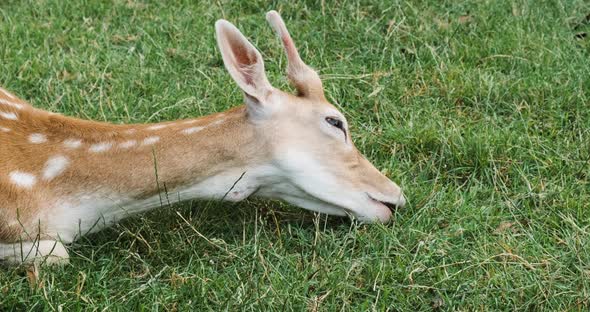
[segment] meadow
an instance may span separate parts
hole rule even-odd
[[[124,1],[9,0],[0,2],[0,85],[38,107],[75,117],[118,123],[144,123],[195,117],[225,110],[242,103],[242,94],[226,72],[215,42],[214,22],[221,17],[230,20],[259,48],[266,62],[267,74],[274,86],[290,90],[285,74],[285,58],[279,42],[263,17],[271,8],[281,12],[305,61],[321,73],[328,99],[346,114],[356,146],[381,170],[403,187],[409,202],[405,208],[397,211],[389,224],[359,224],[348,219],[319,215],[275,201],[251,199],[237,204],[196,201],[170,206],[125,220],[116,226],[85,237],[70,246],[71,265],[43,269],[34,284],[24,268],[0,267],[0,310],[59,311],[178,311],[261,310],[276,311],[589,310],[590,304],[590,4],[584,0],[446,1],[425,0],[361,1]]]

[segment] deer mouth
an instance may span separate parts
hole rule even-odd
[[[395,203],[387,201],[385,201],[377,199],[369,194],[370,193],[366,193],[369,199],[374,203],[379,205],[384,206],[392,212],[390,213],[395,213],[399,207],[399,205]]]

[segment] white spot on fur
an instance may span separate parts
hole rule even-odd
[[[193,127],[185,129],[182,132],[186,134],[192,134],[200,131],[205,128],[203,127]]]
[[[61,174],[69,164],[69,160],[63,156],[59,155],[50,158],[46,163],[43,172],[43,178],[46,180],[51,180]]]
[[[4,89],[2,88],[0,88],[0,91],[6,95],[8,97],[12,99],[16,99],[17,98],[10,93]]]
[[[0,117],[5,118],[3,119],[13,120],[17,120],[18,118],[17,114],[12,112],[0,112]]]
[[[151,145],[157,143],[160,139],[161,138],[157,136],[153,136],[151,137],[145,138],[142,143],[142,145]]]
[[[35,185],[36,181],[36,177],[34,175],[20,171],[14,171],[10,173],[10,180],[15,184],[20,187],[27,188],[31,188]]]
[[[47,142],[47,138],[46,135],[38,133],[34,133],[29,136],[29,142],[35,144],[39,144]]]
[[[17,103],[3,99],[0,99],[0,104],[3,104],[14,108],[20,110],[23,108],[23,105],[19,103]]]
[[[22,225],[22,224],[18,218],[17,219],[10,221],[7,225],[10,227],[15,226]],[[2,258],[1,254],[0,257],[1,258]]]
[[[129,129],[125,131],[124,132],[128,134],[132,134],[136,132],[136,129],[132,129],[134,128],[130,129]]]
[[[168,127],[168,125],[157,124],[159,125],[154,125],[147,128],[149,130],[157,130],[162,129]]]
[[[223,118],[220,119],[212,123],[211,125],[217,125],[222,123],[226,120]]]
[[[112,148],[112,143],[108,142],[105,142],[101,143],[97,143],[90,146],[89,151],[95,153],[99,153],[107,151]]]
[[[199,121],[195,119],[192,120],[188,120],[181,123],[184,124],[193,124]]]
[[[66,148],[71,149],[75,149],[79,148],[82,144],[82,141],[78,139],[68,139],[63,142],[63,143]]]
[[[137,143],[137,141],[133,140],[130,140],[123,142],[118,145],[119,147],[124,149],[128,149],[136,145]]]
[[[10,132],[11,130],[10,128],[2,127],[0,127],[0,132]]]

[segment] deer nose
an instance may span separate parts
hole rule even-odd
[[[405,196],[401,193],[397,204],[397,208],[403,208],[406,204],[406,200]]]

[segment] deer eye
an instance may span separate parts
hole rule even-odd
[[[331,125],[343,131],[343,132],[346,138],[346,130],[344,129],[344,125],[342,121],[339,119],[332,117],[326,117],[325,120]]]
[[[331,125],[342,130],[343,130],[343,124],[341,120],[331,117],[326,117],[325,120]]]

